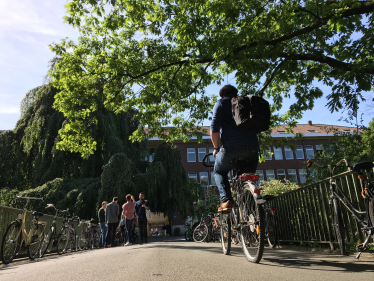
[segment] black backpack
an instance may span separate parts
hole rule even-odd
[[[231,99],[232,108],[232,112],[234,120],[237,126],[248,129],[249,130],[266,131],[270,128],[270,119],[271,115],[269,103],[261,97],[255,96],[247,96],[245,97],[235,97]]]

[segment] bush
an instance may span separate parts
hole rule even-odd
[[[174,230],[173,235],[176,236],[180,236],[180,232],[181,232],[179,227],[176,227]]]
[[[261,192],[262,195],[272,195],[276,196],[299,188],[298,184],[293,183],[288,180],[272,180],[270,181],[266,181],[260,182],[264,185],[262,186],[263,190]]]

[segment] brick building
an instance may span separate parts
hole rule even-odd
[[[323,124],[314,124],[310,121],[306,124],[299,124],[293,130],[294,134],[286,134],[286,126],[281,126],[272,130],[271,135],[275,141],[270,147],[270,153],[262,152],[269,157],[266,161],[259,164],[256,173],[260,174],[260,180],[281,179],[286,179],[299,184],[303,184],[306,179],[305,161],[309,158],[313,158],[322,149],[322,143],[332,137],[333,133],[327,131],[332,128],[339,132],[353,132],[357,129],[350,127],[325,125]],[[210,127],[202,127],[208,131],[203,136],[203,143],[198,143],[195,138],[186,143],[181,140],[174,141],[174,143],[181,151],[183,167],[190,178],[196,179],[200,183],[202,179],[210,185],[215,186],[213,168],[207,168],[202,165],[203,156],[208,152],[214,152],[210,138]],[[303,137],[298,140],[290,140],[289,143],[296,145],[296,152],[285,146],[276,149],[274,144],[281,139],[293,137],[297,133],[302,133]],[[155,137],[148,140],[151,151],[162,141]],[[214,157],[210,157],[210,161],[214,161]]]

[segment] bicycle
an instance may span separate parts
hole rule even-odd
[[[26,204],[24,205],[22,213],[17,217],[17,219],[9,224],[4,234],[1,247],[1,259],[4,264],[9,264],[19,253],[22,248],[27,248],[29,257],[32,261],[33,260],[40,255],[40,244],[43,239],[45,234],[45,230],[46,222],[42,222],[37,219],[45,214],[36,211],[32,212],[33,219],[32,219],[30,228],[27,232],[26,227],[26,222],[27,208],[30,200],[38,200],[43,201],[43,198],[30,197],[26,197],[16,196],[15,202],[22,200],[26,200]]]
[[[114,235],[114,240],[113,244],[116,246],[123,246],[126,241],[127,234],[127,230],[125,228],[125,232],[123,233],[119,224],[116,229],[115,236]]]
[[[271,195],[266,195],[262,197],[267,202],[262,206],[264,206],[265,214],[265,236],[267,240],[269,245],[271,248],[275,248],[278,242],[277,231],[277,222],[276,218],[275,213],[278,209],[274,206],[271,206],[267,203],[270,201],[275,197]]]
[[[358,253],[355,258],[359,259],[360,255],[369,248],[368,244],[370,237],[374,235],[374,184],[369,182],[368,173],[374,166],[374,162],[363,162],[354,164],[350,166],[347,159],[343,158],[336,164],[331,164],[322,166],[316,163],[317,166],[328,169],[330,174],[330,189],[331,193],[329,197],[329,202],[332,220],[332,225],[334,229],[335,235],[339,245],[341,255],[345,255],[345,228],[340,207],[339,201],[343,204],[361,226],[362,231],[366,237],[363,243],[358,245],[357,248]],[[333,178],[333,170],[343,162],[345,163],[349,171],[358,173],[358,177],[361,181],[362,185],[362,195],[365,201],[365,211],[360,211],[356,209],[339,186],[336,183]],[[307,163],[309,168],[313,164],[312,160],[308,159]],[[360,215],[365,215],[365,219],[361,220]]]
[[[208,223],[207,218],[203,213],[200,220],[200,222],[196,227],[194,230],[193,235],[193,240],[198,243],[205,241],[206,237],[207,238],[209,230],[208,227]]]
[[[239,235],[244,254],[249,262],[259,263],[262,257],[264,248],[264,231],[265,224],[264,209],[262,205],[267,201],[262,199],[260,194],[260,190],[257,183],[259,179],[259,175],[244,172],[241,167],[247,167],[249,164],[249,160],[245,158],[238,158],[231,161],[234,170],[238,176],[232,179],[231,182],[232,189],[236,191],[236,197],[237,209],[231,209],[229,213],[220,212],[221,241],[223,252],[226,255],[230,254],[232,238],[232,229],[235,229]],[[214,165],[208,164],[206,162],[207,158],[214,153],[204,155],[203,162],[204,167],[214,167]],[[234,221],[235,225],[231,226]]]
[[[76,232],[74,228],[70,219],[71,217],[69,213],[69,209],[61,211],[58,211],[63,214],[63,221],[59,232],[57,236],[57,253],[60,255],[72,251],[77,251]],[[77,219],[79,222],[79,218],[75,217],[73,219]]]
[[[92,218],[90,222],[90,227],[92,235],[93,243],[93,248],[99,249],[99,243],[101,230],[99,225],[94,223],[94,221]]]
[[[94,243],[93,244],[94,240],[90,229],[90,221],[86,220],[87,221],[81,220],[79,224],[82,228],[80,235],[79,234],[78,245],[79,249],[82,250],[93,249]]]

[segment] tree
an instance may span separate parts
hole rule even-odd
[[[66,22],[79,29],[82,35],[77,42],[66,40],[50,45],[58,59],[50,74],[54,86],[61,90],[56,96],[54,107],[63,113],[68,120],[60,132],[59,148],[78,152],[87,157],[97,148],[93,139],[91,126],[97,123],[96,112],[100,107],[115,112],[137,108],[137,113],[133,116],[141,125],[132,135],[132,141],[144,138],[143,126],[150,125],[149,136],[158,136],[165,139],[201,137],[199,123],[208,117],[216,98],[205,90],[209,84],[223,82],[226,75],[233,73],[240,91],[245,95],[259,95],[271,99],[273,112],[281,109],[283,98],[293,96],[297,99],[285,114],[273,114],[272,125],[289,124],[291,129],[305,110],[313,109],[315,100],[324,93],[312,84],[317,80],[332,88],[327,105],[330,111],[337,111],[343,108],[356,110],[363,97],[361,92],[372,90],[374,67],[373,55],[374,48],[373,1],[342,0],[338,1],[274,0],[176,0],[140,1],[121,0],[72,0],[66,5],[67,11]],[[163,127],[168,124],[176,126],[166,133]]]
[[[374,157],[374,153],[373,149],[374,143],[374,118],[367,128],[362,126],[354,132],[338,132],[334,130],[326,131],[329,132],[333,132],[334,136],[330,139],[321,143],[324,150],[317,154],[314,161],[320,165],[337,164],[342,158],[346,158],[350,164],[352,164],[367,161],[373,161]],[[325,179],[330,176],[329,171],[325,168],[318,167],[317,165],[313,165],[309,170],[309,177],[307,182],[312,182]],[[348,170],[344,163],[334,169],[334,175]]]
[[[300,187],[295,183],[293,183],[288,180],[278,180],[272,179],[274,180],[267,181],[263,181],[262,184],[263,184],[261,194],[264,195],[272,195],[277,196],[282,194],[296,189]]]

